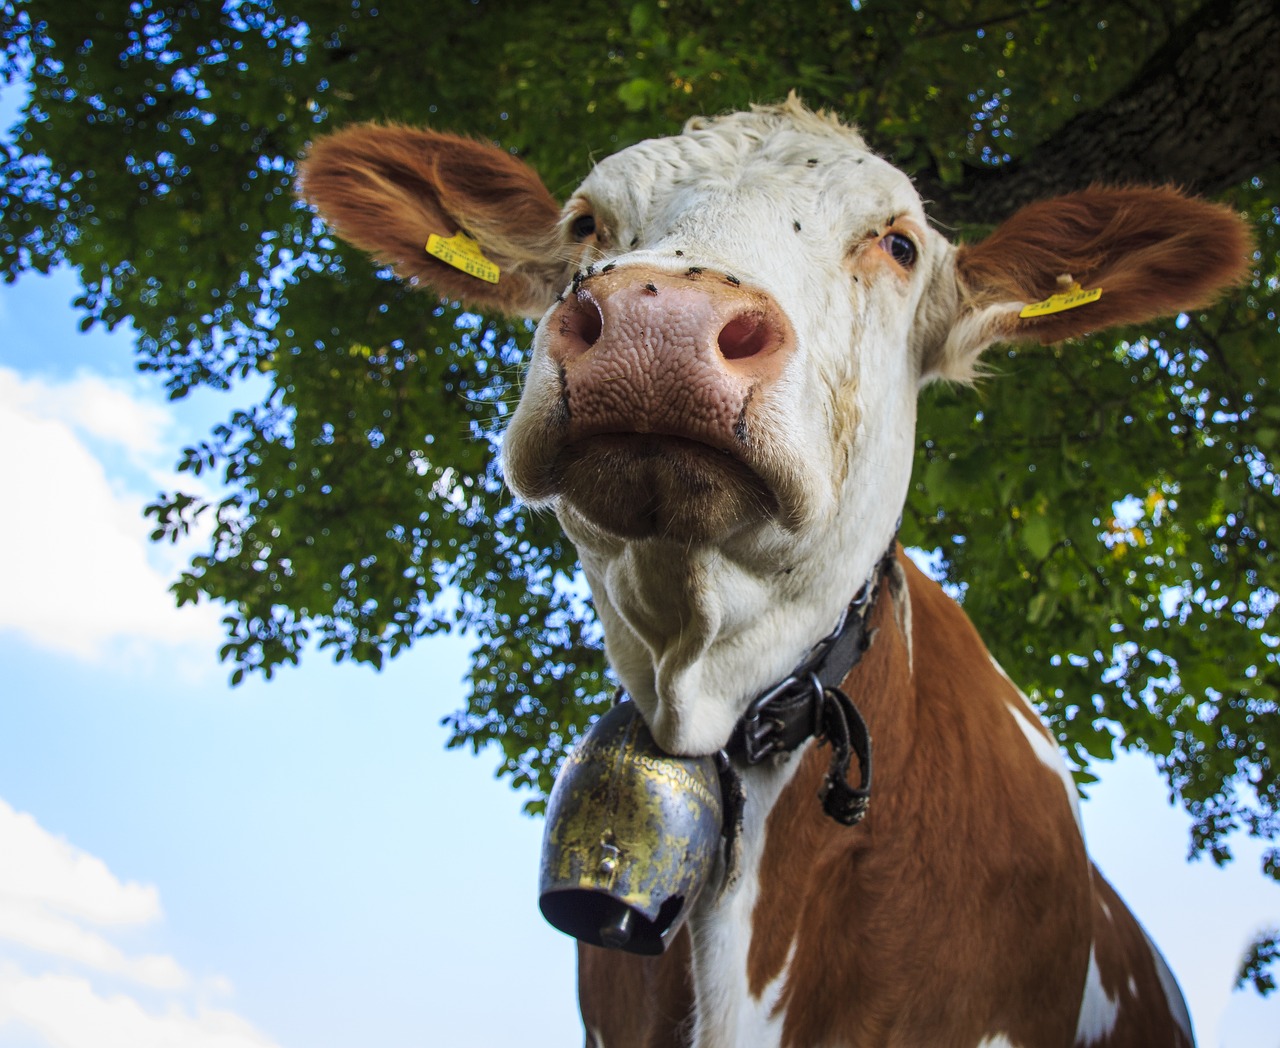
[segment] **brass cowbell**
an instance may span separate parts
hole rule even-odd
[[[715,757],[673,757],[658,748],[632,701],[624,700],[600,717],[565,760],[549,797],[540,870],[540,909],[551,925],[589,944],[651,955],[663,953],[688,915],[697,896],[716,871],[724,809]]]

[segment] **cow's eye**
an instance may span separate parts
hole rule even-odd
[[[900,265],[906,269],[910,269],[915,263],[917,256],[916,246],[910,238],[900,233],[889,233],[879,241],[880,247],[884,250]]]
[[[584,240],[594,234],[596,229],[596,222],[594,216],[590,214],[585,214],[579,216],[573,220],[570,227],[573,237],[578,240]]]

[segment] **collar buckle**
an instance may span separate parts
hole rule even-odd
[[[748,764],[755,765],[774,753],[790,751],[809,736],[821,733],[824,689],[815,672],[804,675],[791,675],[757,697],[743,715],[736,733],[741,741],[742,752]],[[808,716],[801,716],[808,705]]]

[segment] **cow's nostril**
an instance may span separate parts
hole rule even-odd
[[[583,350],[591,348],[602,336],[603,320],[598,304],[589,296],[582,295],[570,301],[563,309],[560,325],[560,335],[579,339]]]
[[[756,312],[737,316],[724,326],[718,337],[718,343],[721,354],[727,360],[743,359],[757,355],[766,349],[772,341],[771,328],[765,318]]]

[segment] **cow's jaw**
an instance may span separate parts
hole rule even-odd
[[[566,504],[557,510],[566,532],[577,548],[604,627],[610,663],[640,708],[658,744],[671,753],[704,754],[722,748],[752,697],[788,674],[813,644],[830,632],[843,609],[870,574],[895,531],[910,474],[910,437],[873,460],[852,463],[845,487],[847,506],[820,524],[794,533],[768,520],[727,542],[713,544],[609,540]],[[914,399],[904,398],[897,415],[908,434],[914,418]],[[870,489],[884,492],[873,504],[855,496]],[[895,490],[889,492],[884,474],[891,474]]]

